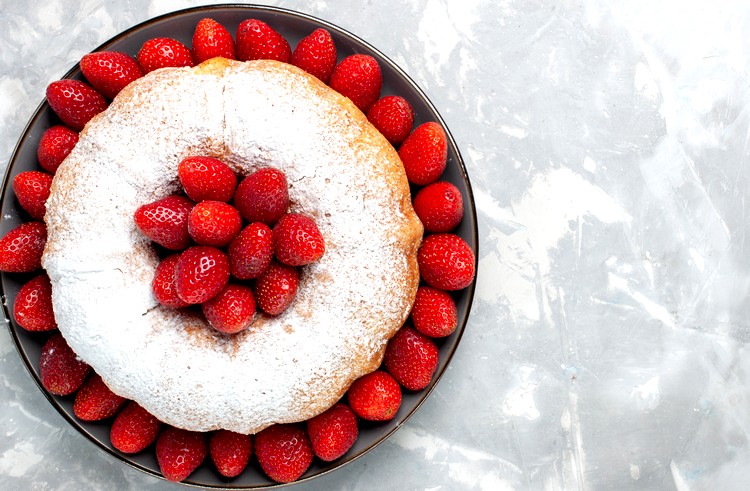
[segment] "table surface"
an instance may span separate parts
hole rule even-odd
[[[358,489],[500,490],[505,489],[739,489],[750,479],[750,355],[750,257],[745,239],[750,227],[749,152],[750,86],[750,8],[742,0],[722,2],[721,9],[701,1],[564,2],[515,0],[305,1],[269,2],[326,19],[369,41],[408,73],[439,108],[462,151],[475,194],[480,232],[478,287],[465,335],[446,373],[422,408],[393,436],[364,457],[302,487],[313,490]],[[156,15],[200,4],[186,1],[0,0],[0,169],[4,169],[22,129],[43,97],[46,84],[60,77],[86,53],[119,32]],[[0,330],[0,485],[5,489],[180,489],[177,485],[148,476],[107,455],[70,427],[43,397],[22,364],[6,328]]]

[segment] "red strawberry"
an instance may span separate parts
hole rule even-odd
[[[178,176],[186,194],[195,202],[210,200],[228,202],[234,194],[237,183],[237,177],[230,167],[220,160],[211,157],[190,156],[181,161],[178,167]]]
[[[19,203],[24,210],[27,211],[33,220],[43,220],[46,209],[46,202],[49,195],[52,182],[52,175],[45,172],[37,171],[25,171],[16,175],[13,180],[13,190]]]
[[[367,112],[367,117],[371,124],[375,126],[392,145],[396,146],[403,142],[412,130],[414,118],[413,108],[403,97],[392,95],[388,95],[379,99],[371,106]]]
[[[247,19],[239,24],[236,37],[236,43],[237,59],[243,61],[262,59],[270,59],[288,63],[291,58],[291,52],[290,45],[283,36],[264,22],[256,19]]]
[[[273,236],[272,231],[265,223],[257,222],[246,226],[230,244],[227,252],[230,265],[230,272],[236,278],[244,280],[257,278],[267,269],[273,257]]]
[[[190,241],[188,230],[188,217],[194,203],[183,196],[172,195],[140,207],[136,211],[134,215],[135,224],[146,237],[168,249],[173,250],[185,249]]]
[[[46,97],[50,106],[64,124],[76,131],[81,131],[88,121],[108,107],[104,97],[89,85],[77,80],[65,79],[50,83],[46,90]]]
[[[337,62],[337,54],[334,42],[329,32],[322,28],[318,28],[306,37],[300,40],[291,56],[291,63],[313,75],[325,83],[329,83],[328,82]]]
[[[426,122],[416,128],[401,145],[398,152],[403,164],[408,180],[412,183],[418,185],[427,185],[437,180],[444,172],[447,162],[447,138],[443,128],[436,122]]]
[[[210,18],[203,18],[198,23],[194,32],[192,40],[193,57],[196,63],[200,63],[209,59],[216,57],[221,57],[229,59],[236,59],[234,41],[228,30],[222,25],[216,21]]]
[[[209,453],[219,473],[226,477],[235,477],[242,473],[246,467],[252,454],[253,447],[251,436],[222,429],[214,432],[211,436],[209,442]]]
[[[372,56],[363,54],[355,54],[347,57],[337,64],[329,80],[330,87],[349,98],[362,112],[366,112],[379,98],[382,85],[382,74],[378,62]]]
[[[253,293],[249,286],[234,284],[228,284],[219,294],[202,304],[202,310],[206,319],[212,327],[223,333],[232,334],[242,331],[250,325],[255,315],[256,305]]]
[[[276,424],[265,429],[258,433],[255,439],[255,451],[259,462],[264,472],[274,481],[285,483],[297,480],[309,467],[313,459],[313,453],[310,442],[306,433],[298,424]]]
[[[433,340],[409,326],[403,326],[388,342],[383,362],[386,369],[403,388],[414,391],[424,389],[430,382],[438,366],[439,356],[438,349]]]
[[[40,139],[37,149],[37,158],[42,168],[53,174],[77,143],[79,138],[78,133],[67,127],[62,125],[56,125],[45,130]]]
[[[297,269],[294,267],[281,264],[275,261],[271,261],[270,265],[256,281],[255,290],[256,301],[259,308],[268,314],[275,316],[281,314],[291,303],[296,295],[299,283],[299,277]]]
[[[213,247],[205,246],[194,246],[183,251],[180,255],[175,268],[176,288],[177,295],[184,301],[193,304],[203,303],[217,295],[226,285],[230,276],[227,256],[221,251]]]
[[[117,415],[112,425],[110,432],[110,440],[114,448],[126,454],[132,454],[140,452],[153,443],[156,439],[162,424],[160,421],[139,405],[135,401],[130,401],[125,406]]]
[[[155,271],[152,283],[152,291],[157,302],[165,306],[176,309],[185,307],[190,305],[178,297],[176,290],[176,285],[175,270],[177,262],[179,258],[179,254],[173,254],[162,260],[158,265]]]
[[[242,219],[238,210],[234,207],[224,202],[207,200],[197,203],[191,211],[188,217],[188,232],[196,244],[218,247],[223,247],[227,245],[238,235],[242,228]]]
[[[456,186],[451,183],[443,181],[439,181],[430,184],[420,190],[413,199],[414,208],[426,231],[431,232],[447,232],[453,229],[462,221],[464,208],[462,195]]]
[[[13,313],[16,323],[21,327],[29,331],[50,331],[57,327],[52,304],[52,293],[50,280],[46,274],[41,274],[36,276],[24,284],[19,290],[14,302]]]
[[[262,168],[244,178],[238,185],[233,202],[240,212],[243,218],[250,222],[262,222],[270,226],[280,219],[289,207],[288,183],[284,173],[274,168]]]
[[[454,300],[447,292],[427,286],[419,286],[411,313],[411,319],[415,329],[425,335],[431,337],[444,337],[453,333],[457,326],[457,308]]]
[[[274,250],[276,258],[282,263],[292,266],[302,266],[316,261],[325,253],[325,243],[323,237],[314,221],[308,217],[294,213],[287,213],[277,222],[273,229]]]
[[[324,461],[332,461],[344,455],[355,442],[358,436],[358,429],[357,418],[353,411],[344,403],[337,403],[323,413],[307,421],[307,430],[312,446],[314,454]]]
[[[91,367],[79,358],[69,346],[60,333],[54,333],[45,343],[42,348],[39,363],[39,371],[42,384],[49,392],[58,395],[69,395],[79,389],[90,372]]]
[[[475,256],[469,245],[460,237],[454,234],[436,234],[425,237],[418,251],[418,261],[420,273],[424,281],[435,288],[446,290],[460,290],[470,285],[475,275]]]
[[[355,414],[361,418],[372,421],[385,421],[394,418],[401,404],[402,397],[400,385],[391,375],[384,371],[378,370],[355,380],[348,390],[348,402]]]
[[[47,237],[47,229],[43,222],[34,221],[23,223],[10,231],[0,239],[0,271],[18,273],[31,272],[41,268],[41,260]]]
[[[106,51],[87,54],[83,56],[80,62],[81,71],[91,85],[100,93],[109,99],[113,99],[122,89],[133,81],[143,76],[143,71],[137,61],[131,56],[122,52]]]
[[[94,373],[83,385],[76,394],[73,406],[73,410],[76,417],[84,421],[97,421],[114,416],[127,400],[111,391],[98,374]]]
[[[167,426],[159,435],[156,442],[156,457],[163,476],[168,480],[178,482],[188,477],[204,460],[208,452],[208,447],[203,433]]]
[[[192,67],[194,64],[190,50],[182,43],[172,38],[160,37],[147,40],[142,46],[137,55],[137,59],[145,74],[160,68],[171,67]]]

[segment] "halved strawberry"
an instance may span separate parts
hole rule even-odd
[[[208,452],[208,447],[203,433],[168,426],[159,434],[156,444],[156,456],[161,471],[166,480],[177,482],[184,480],[203,462]]]
[[[178,166],[178,176],[187,196],[196,202],[207,200],[227,202],[233,197],[237,184],[237,177],[230,167],[220,160],[212,157],[192,156],[182,160]]]
[[[91,367],[77,356],[60,333],[54,333],[45,343],[42,348],[39,363],[40,378],[43,386],[50,392],[57,395],[69,395],[79,389],[91,371]]]
[[[345,58],[337,64],[332,73],[329,82],[330,87],[347,97],[364,113],[378,100],[382,86],[382,74],[378,62],[372,56],[364,54],[354,54]]]
[[[400,385],[407,389],[414,391],[424,389],[430,382],[438,366],[439,356],[438,348],[430,338],[420,333],[410,326],[403,326],[388,342],[383,361],[384,366]]]
[[[256,302],[250,286],[229,283],[221,292],[201,305],[202,311],[208,323],[218,331],[229,334],[237,333],[249,327],[256,313]]]
[[[234,432],[222,429],[212,433],[209,442],[209,453],[219,473],[226,477],[235,477],[242,473],[246,467],[252,454],[253,449],[252,440],[249,435]]]
[[[437,122],[426,122],[417,127],[404,141],[399,148],[398,152],[403,164],[408,179],[412,184],[421,185],[427,185],[437,180],[444,172],[447,162],[447,137],[442,127]]]
[[[219,249],[208,246],[192,246],[181,253],[175,267],[175,284],[177,295],[184,301],[190,304],[199,304],[211,299],[219,293],[227,284],[230,276],[228,260],[225,254]]]
[[[14,302],[13,313],[16,323],[21,327],[29,331],[47,331],[54,330],[57,326],[53,310],[52,301],[52,292],[50,280],[46,274],[42,273],[34,277],[24,284],[19,290]]]
[[[75,146],[77,144],[79,137],[77,132],[63,125],[55,125],[45,130],[39,141],[37,149],[37,156],[39,163],[44,170],[54,174],[59,166]]]
[[[289,207],[288,183],[285,174],[276,168],[262,168],[247,176],[241,181],[237,187],[233,202],[245,220],[251,222],[262,222],[270,226],[280,219]]]
[[[46,209],[46,202],[49,196],[52,182],[52,175],[46,172],[38,171],[25,171],[16,175],[13,180],[12,187],[18,201],[22,208],[27,211],[33,220],[43,220]]]
[[[230,33],[224,26],[213,19],[209,18],[203,18],[197,23],[192,39],[192,51],[195,62],[199,63],[215,57],[221,57],[229,59],[236,59],[234,41]]]
[[[356,415],[364,419],[374,421],[386,421],[394,418],[401,404],[402,398],[401,388],[396,380],[388,373],[382,370],[377,370],[361,377],[353,382],[347,393],[349,405]]]
[[[78,80],[65,79],[50,83],[46,90],[46,98],[53,111],[57,114],[64,124],[76,131],[81,131],[86,124],[95,116],[106,109],[108,104],[102,95],[89,85]]]
[[[90,84],[100,93],[109,99],[113,99],[122,89],[133,81],[143,76],[143,71],[137,61],[131,56],[123,52],[107,51],[101,51],[88,54],[83,56],[80,62],[81,71]]]
[[[285,483],[297,480],[309,467],[313,459],[313,453],[309,439],[303,428],[296,424],[276,424],[263,430],[256,435],[255,442],[255,450],[257,458],[264,472],[274,481]]]
[[[287,213],[280,218],[273,229],[274,251],[276,257],[281,263],[292,266],[302,266],[316,261],[321,258],[325,251],[325,243],[323,237],[316,224],[311,218],[297,213]]]
[[[94,372],[91,377],[83,384],[76,394],[73,406],[73,410],[76,417],[84,421],[97,421],[114,416],[126,401],[126,399],[112,392],[99,375]]]
[[[46,226],[42,221],[24,222],[8,232],[0,240],[0,271],[15,273],[31,272],[41,268],[41,260],[47,238],[47,231]]]
[[[284,37],[266,23],[257,19],[246,19],[239,24],[236,37],[236,49],[237,59],[243,61],[262,59],[270,59],[288,63],[291,58],[291,50],[289,44]]]
[[[196,244],[218,247],[223,247],[227,245],[238,235],[242,228],[242,219],[238,210],[234,207],[221,201],[206,200],[198,203],[193,207],[188,216],[188,231],[190,236]]]
[[[337,54],[335,45],[332,37],[326,29],[320,28],[316,28],[311,34],[300,40],[291,56],[291,63],[296,66],[315,76],[323,82],[327,84],[337,62]]]
[[[411,313],[411,319],[415,329],[425,335],[432,337],[444,337],[453,333],[457,327],[457,308],[455,302],[448,292],[424,285],[418,288],[417,292]]]
[[[307,430],[315,455],[322,460],[330,462],[344,455],[354,444],[358,436],[358,427],[356,415],[346,404],[339,402],[321,414],[307,421]]]
[[[386,138],[392,145],[396,146],[403,142],[412,130],[414,118],[413,108],[403,97],[394,95],[388,95],[379,99],[371,106],[367,112],[367,118]]]
[[[267,314],[275,316],[280,314],[289,307],[296,295],[299,284],[299,275],[297,268],[279,263],[275,261],[271,261],[270,265],[256,281],[255,288],[256,301],[259,308]]]
[[[474,279],[475,271],[475,256],[467,242],[457,235],[448,233],[444,234],[435,234],[425,237],[418,251],[417,257],[421,276],[428,285],[444,290],[458,290],[468,287]]]
[[[176,290],[176,283],[175,270],[177,262],[179,258],[179,254],[172,254],[161,261],[156,268],[152,282],[152,291],[157,302],[165,306],[176,309],[185,307],[189,305],[178,296]]]
[[[193,67],[194,63],[191,52],[184,44],[175,39],[164,37],[148,39],[142,46],[137,55],[137,59],[145,74],[160,68],[171,67]]]
[[[265,223],[257,222],[248,225],[241,231],[229,245],[227,253],[229,261],[231,274],[238,279],[244,280],[257,278],[267,269],[273,257],[273,232]]]
[[[449,232],[459,225],[463,217],[464,209],[462,196],[458,188],[452,183],[445,181],[436,181],[419,190],[413,200],[414,209],[427,232]]]
[[[110,440],[114,448],[124,453],[129,454],[137,453],[143,450],[153,443],[156,439],[162,424],[159,420],[134,401],[129,401],[117,415],[112,425],[110,432]]]
[[[188,215],[195,204],[184,196],[172,195],[139,207],[134,214],[135,224],[142,233],[151,240],[170,250],[177,250],[184,249],[190,242],[190,236],[188,230]]]

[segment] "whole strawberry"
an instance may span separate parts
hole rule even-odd
[[[42,348],[39,363],[39,371],[42,384],[50,393],[63,396],[71,394],[80,388],[91,371],[91,367],[77,356],[60,333],[54,333],[45,343]]]
[[[171,38],[160,37],[147,40],[142,46],[137,55],[137,59],[145,74],[160,68],[171,67],[190,67],[194,66],[191,52],[183,43]]]
[[[462,195],[456,186],[449,182],[439,181],[430,184],[418,191],[413,201],[414,209],[423,225],[426,231],[439,233],[452,231],[462,221],[464,210]]]
[[[223,247],[229,244],[239,233],[242,227],[242,219],[238,210],[229,204],[219,201],[206,200],[198,203],[193,207],[188,216],[188,233],[196,244],[218,247]]]
[[[209,451],[203,433],[186,430],[168,426],[159,435],[156,442],[156,455],[158,464],[163,475],[167,480],[178,482],[188,477],[203,461]]]
[[[241,331],[249,327],[256,313],[256,302],[250,286],[235,284],[229,284],[214,297],[202,304],[201,308],[208,323],[218,331],[228,334],[233,334]]]
[[[114,448],[124,453],[129,454],[137,453],[145,449],[155,441],[162,425],[160,421],[134,401],[129,401],[117,415],[112,424],[110,432],[110,440]]]
[[[330,462],[344,455],[354,444],[358,436],[358,429],[357,418],[353,411],[344,403],[337,403],[323,413],[307,421],[307,430],[314,454],[322,460]]]
[[[251,436],[222,429],[212,433],[209,442],[209,453],[219,473],[226,477],[235,477],[242,473],[248,463],[253,451],[252,441]]]
[[[227,202],[233,197],[237,184],[237,177],[230,167],[220,160],[212,157],[192,156],[184,159],[178,164],[178,177],[188,197],[196,202],[208,200]]]
[[[76,417],[84,421],[97,421],[114,416],[127,400],[111,391],[98,374],[94,373],[82,386],[77,392],[75,398],[73,406],[73,410]]]
[[[137,61],[131,56],[123,52],[107,51],[101,51],[88,54],[83,56],[80,62],[80,67],[84,76],[96,90],[107,98],[112,99],[126,86],[135,80],[143,76],[143,71]]]
[[[23,273],[31,272],[41,269],[41,260],[47,238],[47,230],[44,222],[35,221],[23,223],[6,233],[0,240],[0,272]]]
[[[52,175],[46,172],[36,171],[25,171],[16,175],[13,180],[12,187],[18,201],[22,208],[27,211],[33,220],[43,220],[46,209],[46,202],[49,196],[52,182]]]
[[[255,288],[256,301],[259,308],[264,312],[270,315],[275,316],[280,314],[289,307],[296,295],[299,284],[299,275],[297,268],[279,263],[276,261],[271,261],[270,265],[256,281]]]
[[[243,218],[250,222],[261,222],[270,226],[277,222],[287,210],[289,205],[288,182],[283,172],[273,168],[262,168],[243,178],[237,187],[233,203],[240,212]]]
[[[264,429],[255,436],[255,450],[257,458],[263,470],[272,480],[283,483],[295,481],[308,469],[313,459],[313,452],[307,435],[301,426],[293,424],[277,424]]]
[[[263,21],[256,19],[247,19],[239,24],[236,37],[236,49],[237,59],[243,61],[262,59],[269,59],[289,63],[291,56],[291,50],[289,44],[283,36]]]
[[[460,237],[454,234],[435,234],[425,237],[418,251],[417,257],[420,273],[425,282],[435,288],[446,290],[458,290],[468,287],[474,279],[475,271],[475,256],[469,245]]]
[[[179,258],[179,254],[172,254],[164,259],[157,265],[152,282],[152,291],[157,302],[165,306],[176,309],[188,306],[189,304],[181,299],[177,294],[176,287],[175,269]]]
[[[257,278],[267,269],[273,257],[273,232],[265,223],[257,222],[248,225],[232,240],[227,251],[231,274],[236,278],[244,280]]]
[[[71,129],[63,125],[54,125],[46,130],[40,138],[37,149],[37,156],[40,166],[45,170],[53,174],[77,143],[79,138],[78,133]]]
[[[213,19],[209,18],[203,18],[197,23],[192,39],[192,51],[195,62],[199,63],[215,57],[221,57],[229,59],[236,59],[234,41],[228,30],[222,25]]]
[[[348,399],[349,405],[356,415],[363,419],[373,421],[386,421],[394,418],[401,404],[402,398],[401,388],[396,380],[388,372],[377,370],[355,380],[348,390]]]
[[[190,236],[188,230],[188,216],[194,205],[192,201],[182,196],[172,195],[142,206],[137,209],[134,215],[135,224],[146,237],[167,249],[176,250],[184,249],[190,242]]]
[[[28,281],[20,288],[14,302],[13,311],[14,319],[19,326],[29,331],[49,331],[55,329],[57,325],[54,315],[52,303],[52,290],[50,280],[46,274],[39,274]]]
[[[219,249],[208,246],[192,246],[181,253],[175,266],[176,292],[180,299],[190,304],[199,304],[211,299],[219,293],[227,284],[230,276],[228,260],[225,254]]]
[[[378,62],[372,56],[364,54],[355,54],[347,57],[337,64],[332,73],[329,82],[329,86],[351,100],[365,114],[371,106],[378,100],[382,86],[382,74]]]
[[[426,122],[417,127],[404,141],[399,148],[398,152],[403,164],[408,179],[412,184],[421,185],[427,185],[437,180],[443,173],[447,164],[447,137],[442,127],[437,122]]]
[[[439,355],[437,347],[430,338],[418,332],[410,326],[403,326],[388,342],[383,362],[386,369],[403,388],[414,391],[423,389],[428,386],[438,366]]]
[[[323,237],[316,224],[311,218],[300,214],[292,213],[287,213],[280,218],[273,229],[274,251],[276,257],[281,263],[292,266],[302,266],[316,261],[321,258],[325,251],[325,243]]]
[[[419,287],[414,302],[411,313],[411,319],[415,329],[425,335],[433,338],[444,337],[453,333],[457,327],[457,308],[455,302],[449,293],[425,285]]]
[[[95,116],[107,108],[107,103],[104,97],[88,84],[77,80],[65,79],[50,83],[46,90],[46,98],[53,111],[57,114],[64,124],[76,131],[81,131],[86,124]]]
[[[328,82],[337,62],[337,54],[334,42],[329,32],[322,28],[318,28],[306,37],[300,40],[291,56],[291,63],[318,78],[324,83]]]
[[[392,145],[396,146],[403,142],[410,133],[413,127],[414,115],[412,106],[402,97],[394,95],[388,95],[379,99],[371,106],[367,112],[367,118],[386,138]]]

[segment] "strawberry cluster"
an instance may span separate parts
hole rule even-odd
[[[111,446],[127,455],[153,448],[165,479],[183,481],[209,457],[220,474],[230,479],[242,473],[254,455],[263,471],[276,482],[292,482],[302,476],[316,458],[328,463],[345,455],[357,439],[361,421],[387,421],[397,416],[404,391],[419,391],[429,386],[439,365],[439,344],[457,329],[458,315],[453,293],[469,286],[476,276],[474,251],[455,231],[464,217],[462,192],[442,177],[447,165],[448,141],[442,126],[432,120],[414,127],[414,111],[407,100],[397,95],[381,96],[382,76],[377,60],[367,54],[354,54],[339,60],[331,33],[319,27],[292,48],[282,35],[260,19],[247,19],[239,24],[235,37],[222,25],[209,17],[197,23],[190,48],[176,39],[159,37],[146,41],[136,55],[106,51],[87,54],[79,64],[86,81],[59,80],[47,87],[47,101],[62,123],[50,127],[40,138],[37,154],[41,170],[20,173],[13,179],[13,191],[30,219],[0,238],[0,271],[31,276],[18,292],[12,310],[17,325],[30,331],[47,331],[48,337],[42,348],[39,367],[42,384],[51,394],[74,398],[73,412],[81,421],[111,421]],[[54,173],[78,142],[78,132],[129,83],[151,71],[165,67],[193,66],[216,56],[237,60],[272,59],[296,65],[350,99],[398,152],[413,191],[413,205],[426,233],[417,257],[421,279],[409,320],[388,343],[381,368],[356,380],[339,402],[323,413],[303,423],[274,425],[253,436],[222,430],[209,433],[192,432],[164,424],[135,402],[118,397],[74,352],[56,329],[50,281],[40,266],[46,238],[44,212]],[[300,268],[320,258],[326,247],[315,223],[308,217],[290,213],[286,179],[281,172],[268,167],[240,179],[226,164],[212,157],[195,156],[180,162],[179,176],[184,192],[141,207],[134,215],[135,224],[163,253],[152,286],[155,298],[166,307],[183,308],[198,304],[210,324],[226,334],[246,328],[259,309],[267,315],[279,315],[294,299]]]

